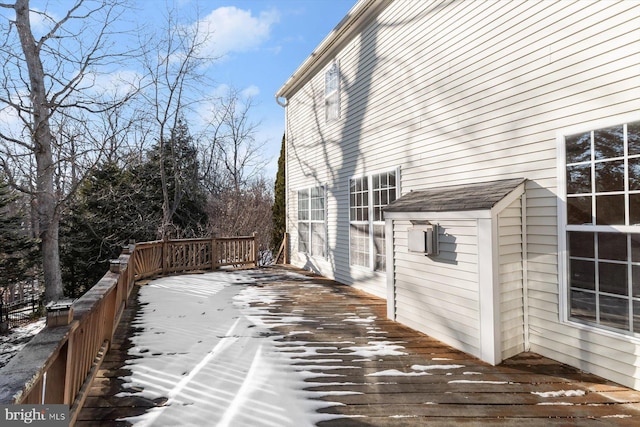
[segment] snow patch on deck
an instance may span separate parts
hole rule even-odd
[[[308,321],[300,309],[291,314],[271,313],[272,308],[284,301],[278,290],[261,286],[264,282],[294,280],[307,277],[293,273],[283,273],[276,276],[254,270],[245,272],[208,273],[201,275],[167,277],[155,280],[139,290],[140,308],[138,318],[132,323],[139,328],[132,338],[133,347],[128,351],[131,358],[127,366],[131,374],[123,378],[129,388],[118,395],[168,399],[163,406],[154,408],[142,415],[123,419],[137,426],[212,425],[223,426],[249,425],[308,426],[342,416],[317,413],[319,409],[340,405],[336,402],[317,400],[323,396],[354,394],[346,391],[306,391],[311,384],[305,381],[313,378],[342,377],[342,374],[325,372],[336,366],[322,366],[306,360],[304,365],[296,365],[296,359],[332,350],[337,351],[337,346],[313,344],[300,339],[313,334],[308,330],[290,334],[296,337],[297,342],[277,342],[286,336],[273,331],[278,327],[303,324]],[[367,354],[382,354],[385,344],[378,344],[367,350]],[[343,360],[323,353],[329,361]],[[395,347],[389,354],[398,351]],[[317,382],[323,386],[330,384]]]
[[[537,392],[531,392],[531,393],[545,398],[560,397],[575,397],[584,396],[586,392],[582,390],[557,390],[559,391]]]

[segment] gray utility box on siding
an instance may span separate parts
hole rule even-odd
[[[438,224],[415,224],[412,228],[408,229],[408,251],[413,252],[422,253],[426,256],[432,255],[436,255],[439,253],[438,236]]]

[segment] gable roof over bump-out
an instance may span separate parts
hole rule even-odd
[[[440,187],[426,190],[413,191],[399,198],[384,208],[384,212],[448,212],[470,210],[489,210],[504,198],[525,182],[524,178],[509,179],[470,184]]]

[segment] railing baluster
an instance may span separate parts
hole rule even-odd
[[[44,392],[47,397],[47,403],[60,403],[73,404],[70,416],[72,425],[83,402],[87,381],[91,380],[97,369],[94,363],[98,354],[112,338],[135,280],[171,272],[185,272],[193,270],[215,269],[221,266],[257,264],[257,250],[256,233],[248,237],[171,240],[140,243],[127,247],[112,270],[82,297],[74,302],[75,317],[68,326],[69,331],[48,357],[39,374],[30,377],[21,390],[17,390],[10,395],[15,397],[13,403],[39,403]],[[42,377],[45,372],[49,380],[45,385]]]

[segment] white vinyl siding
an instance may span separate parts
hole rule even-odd
[[[436,260],[422,254],[409,252],[407,248],[407,231],[411,224],[407,221],[396,221],[394,223],[394,230],[396,301],[396,320],[466,352],[480,357],[478,264],[477,227],[477,220],[461,220],[439,221],[440,252]]]
[[[640,344],[631,337],[621,337],[563,323],[559,282],[557,136],[563,128],[630,114],[640,109],[640,36],[640,2],[563,1],[457,2],[421,2],[410,0],[397,0],[346,43],[287,99],[287,187],[296,189],[327,181],[327,244],[330,249],[327,264],[317,266],[321,273],[379,296],[386,296],[384,277],[362,273],[349,264],[349,178],[398,166],[402,167],[402,192],[443,186],[518,177],[527,178],[526,223],[527,306],[530,350],[636,388],[640,383]],[[326,122],[324,104],[324,71],[334,57],[340,59],[340,120]],[[296,228],[295,203],[288,212],[290,230]],[[459,340],[472,349],[475,343],[464,335]],[[400,267],[414,268],[411,262],[400,259]],[[460,318],[461,328],[468,326],[469,315]],[[468,253],[448,254],[466,260]],[[422,316],[433,316],[422,307]],[[295,259],[300,266],[308,261]]]
[[[525,351],[525,323],[523,282],[524,284],[523,263],[522,218],[521,199],[518,199],[500,214],[498,219],[499,233],[499,269],[501,338],[502,358],[506,359]]]

